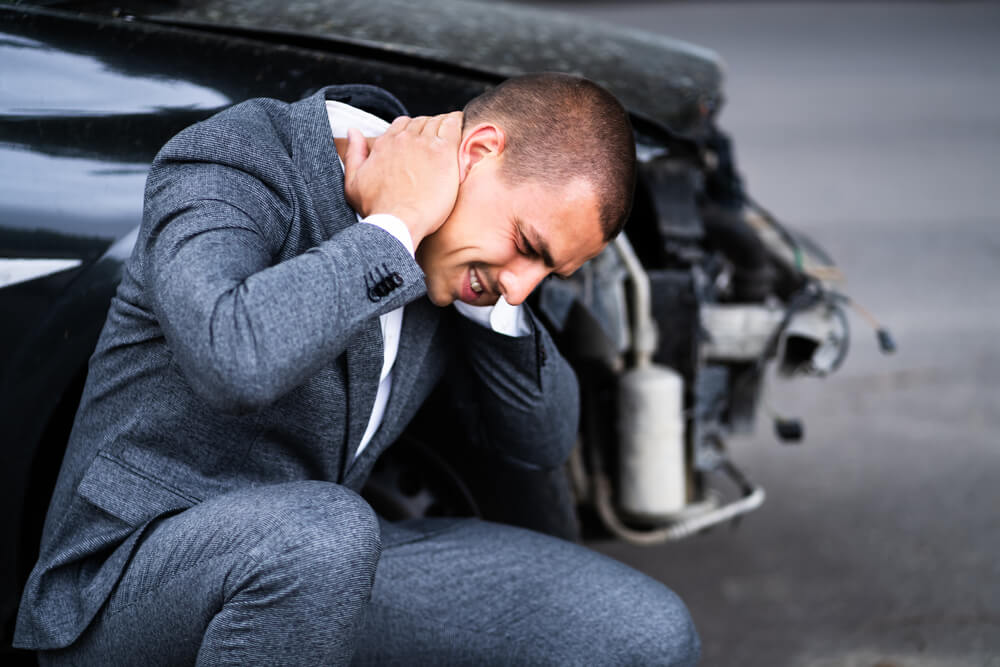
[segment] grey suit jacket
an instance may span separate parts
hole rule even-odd
[[[147,525],[161,515],[181,511],[207,498],[245,487],[308,479],[335,482],[359,490],[378,455],[397,437],[442,376],[456,383],[455,417],[472,427],[471,437],[531,467],[559,465],[574,440],[578,407],[576,379],[532,314],[532,335],[514,339],[494,333],[426,300],[422,270],[396,239],[376,226],[358,223],[343,194],[343,178],[328,122],[325,99],[338,99],[391,120],[405,109],[387,92],[367,86],[329,87],[295,104],[260,98],[242,103],[180,133],[163,148],[149,171],[143,220],[138,239],[100,337],[44,529],[40,558],[26,585],[14,637],[16,646],[42,649],[69,646],[85,629],[110,593]],[[370,415],[383,359],[378,315],[406,305],[390,400],[381,426],[360,457],[354,456]]]

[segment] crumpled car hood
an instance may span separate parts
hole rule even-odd
[[[360,41],[394,51],[498,73],[507,76],[530,71],[563,71],[581,74],[606,86],[633,112],[666,125],[680,133],[692,132],[706,112],[720,105],[723,64],[715,52],[683,42],[643,32],[611,27],[567,15],[500,3],[485,4],[468,0],[338,0],[181,0],[164,9],[161,4],[154,15],[163,19],[225,24],[247,28],[295,32]]]

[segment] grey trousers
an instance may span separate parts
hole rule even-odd
[[[41,664],[117,665],[425,665],[656,665],[696,664],[701,647],[690,617],[681,600],[663,585],[622,564],[574,544],[521,529],[469,519],[435,519],[392,524],[380,521],[361,497],[339,485],[320,482],[298,482],[236,492],[215,498],[158,522],[144,538],[118,586],[92,626],[69,648],[39,654]]]

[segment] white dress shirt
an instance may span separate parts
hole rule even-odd
[[[403,306],[380,316],[380,325],[384,347],[384,355],[379,384],[371,415],[355,456],[359,455],[371,440],[382,421],[392,388],[392,369],[397,355],[403,316]],[[454,305],[461,314],[494,331],[511,336],[522,336],[531,332],[521,306],[510,306],[502,296],[494,306],[475,306],[455,300]],[[340,102],[326,101],[327,112],[334,138],[347,138],[349,128],[358,128],[365,137],[380,136],[389,124],[373,115]],[[374,214],[364,218],[358,215],[359,222],[377,225],[398,239],[413,257],[415,251],[411,236],[405,224],[394,216],[386,214]]]

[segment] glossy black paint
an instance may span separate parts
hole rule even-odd
[[[472,70],[505,76],[534,71],[564,71],[580,73],[606,86],[635,113],[688,136],[701,130],[704,112],[717,109],[722,102],[723,63],[713,51],[683,41],[579,19],[569,13],[553,13],[518,4],[462,0],[315,0],[96,0],[54,1],[44,4],[118,16],[134,15],[138,19],[253,31],[259,36],[268,33],[281,43],[300,44],[313,38],[336,41],[336,50],[377,48],[380,60],[393,53],[403,62],[424,61],[425,67],[439,71]]]

